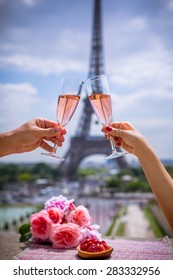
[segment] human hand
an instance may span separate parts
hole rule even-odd
[[[112,137],[114,141],[116,146],[120,146],[129,153],[131,153],[137,155],[139,150],[141,150],[146,143],[146,141],[144,137],[138,132],[132,124],[125,122],[114,122],[107,126],[103,127],[102,130],[106,135],[107,138]]]
[[[29,152],[39,147],[40,147],[49,152],[53,152],[53,148],[46,142],[49,141],[56,145],[61,146],[64,141],[64,136],[66,133],[66,129],[57,124],[57,123],[50,120],[39,118],[34,118],[15,129],[1,135],[1,146],[2,150],[0,154],[2,156],[10,154],[17,153]]]

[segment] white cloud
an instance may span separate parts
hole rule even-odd
[[[77,71],[82,72],[84,68],[83,62],[80,62],[82,61],[71,58],[72,59],[67,59],[63,57],[57,59],[55,58],[46,58],[34,56],[25,55],[17,54],[18,55],[14,55],[0,56],[0,60],[1,68],[14,68],[18,69],[22,71],[34,72],[34,73],[46,75],[51,74],[58,74],[65,71]]]
[[[16,126],[20,125],[25,121],[32,117],[32,113],[33,107],[38,101],[38,94],[37,89],[32,86],[32,85],[28,83],[24,83],[22,84],[0,84],[0,101],[1,99],[0,108],[0,116],[1,114],[0,124],[1,130],[4,131],[15,128]]]
[[[21,0],[26,6],[31,7],[35,6],[37,0]]]
[[[114,61],[112,58],[112,64],[111,62],[109,68],[111,76],[111,80],[115,85],[137,88],[139,87],[158,88],[162,87],[162,89],[173,87],[173,82],[172,78],[173,68],[172,52],[171,52],[160,45],[157,39],[157,45],[155,44],[156,40],[154,40],[150,48],[140,52],[133,54],[129,56],[128,54],[124,57],[119,58],[119,60],[116,56]]]
[[[171,11],[173,11],[173,1],[171,0],[169,2],[168,0],[167,8]]]
[[[142,17],[135,17],[131,19],[130,19],[128,23],[127,21],[127,25],[126,28],[130,30],[137,31],[145,30],[148,26],[148,24],[146,18]]]
[[[8,31],[8,37],[0,46],[0,69],[16,69],[21,71],[25,71],[43,75],[54,74],[58,74],[65,71],[75,71],[82,72],[87,71],[88,62],[89,46],[89,42],[88,33],[81,31],[72,29],[68,27],[62,31],[60,30],[56,33],[54,30],[54,28],[46,29],[42,33],[37,25],[34,31],[29,29],[25,27],[11,27]],[[88,47],[86,49],[85,47],[87,43]],[[31,40],[27,41],[29,37]],[[47,39],[45,44],[45,38]]]
[[[108,24],[110,29],[109,30],[110,32],[108,33],[110,34],[106,33],[111,36],[112,33],[118,32],[118,34],[122,34],[123,36],[123,33],[128,34],[128,33],[137,32],[144,30],[148,28],[148,21],[146,17],[144,16],[133,16],[127,15],[125,16],[121,14],[116,14],[116,19],[114,15],[108,19],[107,20],[107,24]]]

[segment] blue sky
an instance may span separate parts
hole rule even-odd
[[[16,127],[34,117],[42,117],[55,120],[55,112],[57,96],[61,78],[67,75],[86,79],[88,74],[92,24],[93,0],[9,0],[0,0],[0,124],[0,132],[7,131]],[[151,144],[160,158],[173,159],[173,75],[173,0],[102,0],[103,36],[105,69],[109,79],[112,96],[114,120],[121,121],[130,121],[142,132]],[[50,160],[40,155],[41,149],[29,153],[1,158],[1,162],[43,161],[50,162]],[[59,153],[63,155],[68,147],[70,137],[74,135],[82,113],[83,104],[81,101],[73,118],[67,126],[68,133],[63,148],[59,149]],[[100,127],[93,122],[91,134],[100,134]]]

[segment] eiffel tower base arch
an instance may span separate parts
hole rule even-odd
[[[106,141],[104,137],[87,137],[87,138],[79,136],[75,136],[77,137],[72,137],[71,140],[70,147],[65,156],[65,161],[64,161],[60,164],[59,168],[63,176],[64,176],[69,180],[73,180],[76,178],[76,174],[80,164],[82,160],[89,156],[97,154],[110,155],[111,153],[111,147],[109,141]],[[121,157],[121,159],[119,158],[114,159],[118,165],[120,169],[125,168],[127,167],[127,163],[124,158],[125,157]]]

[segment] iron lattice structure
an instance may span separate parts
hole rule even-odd
[[[103,154],[108,155],[111,153],[111,149],[109,141],[106,141],[104,137],[100,137],[96,136],[95,137],[89,136],[89,133],[91,125],[93,110],[90,104],[88,97],[84,98],[84,107],[80,121],[77,129],[76,136],[71,138],[70,146],[65,156],[65,161],[61,163],[60,168],[66,177],[72,179],[75,175],[79,165],[82,160],[88,156],[96,154]],[[105,74],[103,54],[103,48],[102,27],[101,4],[101,0],[94,0],[94,7],[92,36],[91,47],[90,59],[89,70],[88,78],[96,75]],[[127,167],[127,163],[124,157],[116,158],[117,165],[121,168]]]

